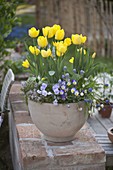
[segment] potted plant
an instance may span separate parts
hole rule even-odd
[[[113,103],[112,105],[113,94],[112,90],[113,84],[113,79],[111,75],[105,72],[98,75],[98,80],[100,83],[100,97],[101,97],[98,102],[97,104],[97,108],[99,112],[100,115],[104,118],[109,118],[111,115],[112,109]]]
[[[97,95],[97,91],[98,87],[96,82],[93,77],[95,76],[98,66],[94,62],[94,60],[96,53],[90,53],[88,49],[85,49],[84,45],[86,41],[87,37],[80,34],[72,34],[71,38],[65,38],[65,33],[64,29],[61,29],[61,26],[56,24],[51,27],[48,26],[44,28],[42,28],[42,32],[33,27],[28,31],[29,36],[32,42],[29,47],[26,40],[26,47],[29,53],[25,61],[23,61],[23,67],[25,67],[30,74],[30,76],[27,81],[23,83],[22,89],[27,97],[28,101],[28,105],[30,112],[33,121],[39,129],[44,135],[45,139],[56,142],[61,142],[68,141],[73,139],[76,133],[84,124],[88,116],[91,112],[92,107],[96,104]]]

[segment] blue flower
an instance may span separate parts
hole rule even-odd
[[[107,84],[104,84],[105,87],[108,87],[109,84],[105,83]]]
[[[64,66],[63,69],[65,72],[67,70],[67,66]]]
[[[110,103],[109,102],[108,98],[106,101],[105,99],[106,104]]]
[[[83,75],[84,74],[84,70],[80,70],[80,74]]]
[[[89,92],[93,92],[91,91],[94,89],[90,88],[88,90]]]
[[[76,69],[73,69],[73,72],[76,73]]]

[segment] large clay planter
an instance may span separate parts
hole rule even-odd
[[[69,106],[66,105],[68,104],[60,104],[57,106],[54,105],[49,103],[37,103],[33,101],[29,100],[28,101],[28,105],[31,117],[34,123],[37,127],[42,133],[44,138],[47,140],[55,142],[61,142],[70,141],[74,139],[76,134],[84,124],[87,118],[87,114],[85,112],[85,106],[84,102],[74,103],[69,104]],[[82,108],[82,111],[79,111],[79,108]]]

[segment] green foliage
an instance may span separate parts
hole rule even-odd
[[[8,49],[9,45],[9,41],[7,41],[5,40],[11,31],[13,26],[15,26],[19,21],[16,16],[15,13],[17,5],[18,5],[17,1],[13,0],[9,1],[5,0],[0,0],[0,59],[2,59],[4,55],[5,56],[9,53],[6,50],[7,47]]]

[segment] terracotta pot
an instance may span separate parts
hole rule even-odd
[[[109,118],[111,115],[112,110],[112,106],[110,105],[106,105],[108,104],[104,105],[104,107],[99,111],[100,115],[104,118]]]
[[[112,127],[108,129],[108,136],[111,142],[113,143],[113,127]]]
[[[85,105],[84,102],[74,103],[69,104],[70,107],[67,106],[67,104],[60,104],[57,106],[54,105],[49,103],[37,103],[33,101],[29,100],[28,101],[28,105],[31,117],[33,121],[38,128],[43,134],[43,137],[47,140],[55,142],[61,142],[70,141],[74,139],[75,138],[75,134],[79,131],[86,121],[87,117],[86,113],[84,113],[85,109]],[[78,108],[82,108],[82,110],[80,112]]]

